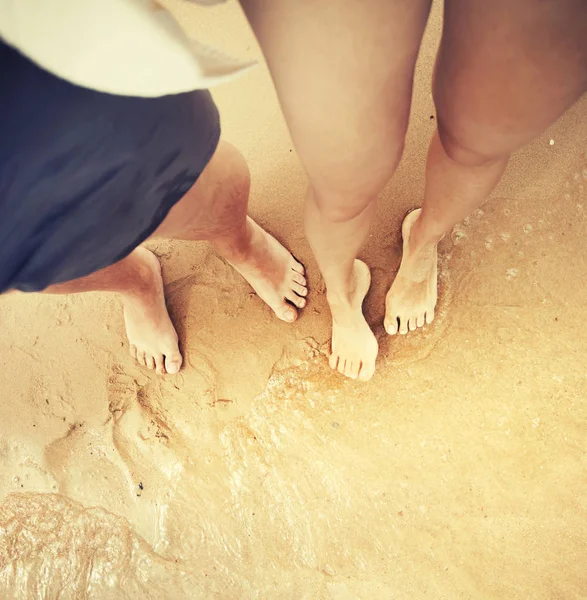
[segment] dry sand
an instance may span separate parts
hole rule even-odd
[[[223,116],[224,136],[243,151],[253,171],[252,215],[289,246],[308,268],[312,290],[309,304],[295,327],[280,323],[232,270],[204,244],[165,242],[153,247],[162,259],[171,312],[178,326],[187,365],[179,376],[160,378],[133,365],[125,347],[120,301],[105,294],[59,297],[13,295],[0,300],[2,374],[0,378],[0,595],[1,599],[334,599],[583,599],[587,597],[587,383],[586,374],[587,100],[580,102],[557,124],[516,156],[490,202],[466,221],[442,245],[438,320],[424,331],[389,340],[383,333],[384,294],[399,264],[401,218],[422,196],[425,150],[434,126],[429,80],[441,25],[436,5],[419,61],[407,148],[399,172],[383,194],[377,223],[362,256],[373,267],[374,285],[365,305],[382,347],[375,378],[368,384],[352,383],[329,371],[323,352],[329,337],[329,316],[319,275],[303,234],[301,214],[305,182],[264,66],[214,92]],[[188,29],[241,57],[259,57],[259,51],[236,4],[208,10],[172,5]]]

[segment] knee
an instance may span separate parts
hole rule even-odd
[[[468,126],[462,123],[450,123],[438,116],[438,136],[444,151],[451,160],[459,165],[470,167],[478,167],[507,158],[510,152],[507,145],[500,140],[499,132],[486,130],[479,126]]]
[[[349,221],[361,214],[372,204],[376,201],[378,196],[393,174],[401,158],[403,150],[403,141],[399,144],[381,153],[368,162],[357,161],[352,164],[336,165],[336,169],[326,169],[316,177],[310,177],[313,200],[321,216],[331,222],[337,223]]]
[[[443,149],[447,156],[457,164],[468,167],[477,167],[505,158],[523,143],[516,127],[512,127],[512,117],[505,111],[491,104],[484,98],[480,100],[471,86],[447,73],[446,69],[437,64],[433,80],[432,90],[437,113],[438,136]]]
[[[333,190],[329,190],[322,192],[312,187],[312,199],[320,215],[320,217],[331,223],[343,223],[352,220],[364,212],[376,199],[378,195],[341,193]]]

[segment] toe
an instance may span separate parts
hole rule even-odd
[[[406,318],[402,317],[398,317],[399,323],[399,333],[403,335],[407,334],[408,332],[408,322]]]
[[[137,349],[135,345],[130,345],[129,348],[129,352],[132,357],[136,359],[137,351]]]
[[[375,363],[369,361],[367,362],[363,362],[359,371],[358,379],[362,381],[368,381],[372,378],[375,371]]]
[[[285,302],[277,307],[273,308],[274,312],[278,318],[286,322],[291,323],[295,321],[297,317],[297,313],[293,307]]]
[[[165,363],[165,368],[166,372],[170,374],[174,374],[178,373],[181,367],[182,363],[182,357],[178,350],[177,352],[166,355],[164,365]]]
[[[153,356],[151,355],[146,355],[145,358],[145,365],[148,369],[153,370],[155,367],[155,361]]]
[[[292,293],[288,294],[287,299],[299,308],[303,308],[306,304],[306,299],[298,295],[294,292],[290,292]]]
[[[305,271],[305,270],[302,264],[297,261],[294,260],[291,267],[293,271],[303,275]]]
[[[426,324],[429,324],[433,322],[435,317],[435,315],[434,308],[426,313]]]
[[[336,370],[338,365],[339,360],[339,356],[336,354],[332,353],[329,358],[329,366],[334,370]]]
[[[295,282],[305,287],[307,286],[307,282],[305,277],[301,274],[296,272],[294,272],[292,279]]]
[[[345,361],[344,375],[349,378],[351,377],[352,367],[352,361],[349,359]]]
[[[306,296],[308,292],[307,288],[302,285],[295,282],[292,282],[292,284],[291,289],[296,293],[301,296]]]
[[[384,324],[385,330],[390,335],[394,335],[398,332],[399,326],[399,316],[391,312],[387,313],[393,316],[385,316],[385,320]]]
[[[345,373],[346,376],[351,378],[353,379],[357,379],[360,363],[360,361],[347,361],[347,367]]]
[[[418,328],[422,328],[425,323],[425,315],[423,314],[421,314],[417,316],[417,318],[416,323]]]
[[[384,325],[386,330],[389,335],[393,335],[397,334],[398,330],[398,318],[399,317],[395,316],[394,317],[385,319],[385,323]]]
[[[144,366],[145,366],[145,352],[141,350],[137,349],[136,358],[137,361],[139,365]]]
[[[410,331],[414,331],[417,327],[416,321],[416,317],[410,317],[408,322],[408,326]]]
[[[338,363],[338,372],[344,375],[345,374],[346,364],[346,360],[341,357],[340,356]]]
[[[158,375],[162,375],[166,372],[165,370],[164,359],[163,355],[157,355],[154,357],[155,363],[156,372]]]

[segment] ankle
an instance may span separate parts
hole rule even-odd
[[[341,299],[337,299],[332,302],[329,298],[328,300],[333,324],[344,327],[347,326],[352,325],[356,320],[357,311],[356,310],[348,299],[343,298]]]
[[[327,301],[333,315],[339,315],[343,316],[355,312],[356,308],[355,296],[356,296],[355,282],[351,280],[346,290],[342,288],[332,291],[327,290],[326,295]]]
[[[437,246],[440,241],[444,238],[445,233],[438,223],[432,223],[424,221],[421,215],[420,215],[411,228],[409,238],[409,244],[411,251],[418,252],[428,249],[432,249]]]
[[[350,291],[346,293],[342,291],[332,292],[327,291],[326,295],[327,301],[332,311],[343,311],[351,308],[352,304]]]
[[[136,281],[133,286],[119,292],[122,297],[124,303],[130,304],[135,306],[144,304],[149,302],[149,299],[153,298],[157,293],[157,287],[153,282],[149,282],[145,281]]]
[[[246,222],[240,231],[229,236],[216,238],[212,242],[220,255],[233,264],[242,264],[250,261],[253,254],[254,225],[247,216]]]
[[[158,262],[150,261],[150,256],[141,257],[136,263],[132,271],[129,275],[125,289],[119,290],[124,300],[135,303],[138,302],[143,302],[148,298],[159,293],[161,285],[159,266]]]

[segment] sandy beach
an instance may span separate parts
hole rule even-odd
[[[13,294],[0,298],[0,598],[8,600],[146,599],[437,600],[578,600],[587,598],[587,328],[587,97],[542,135],[516,155],[490,201],[454,230],[441,244],[439,305],[435,322],[423,330],[391,338],[383,330],[384,298],[401,260],[400,222],[406,213],[421,202],[427,146],[436,124],[429,83],[441,29],[441,6],[435,4],[418,61],[410,126],[402,164],[381,197],[376,224],[361,257],[372,269],[373,284],[364,306],[381,348],[374,379],[366,384],[347,380],[327,367],[330,319],[321,277],[304,236],[302,218],[306,179],[292,144],[258,46],[236,2],[208,9],[172,1],[168,4],[186,30],[201,41],[259,65],[235,81],[212,90],[222,117],[223,137],[243,151],[252,172],[251,215],[305,263],[311,288],[308,305],[293,326],[277,320],[244,280],[205,243],[166,241],[148,245],[161,259],[170,313],[178,329],[186,364],[179,375],[161,377],[137,366],[129,356],[119,298],[106,294],[55,296]]]

